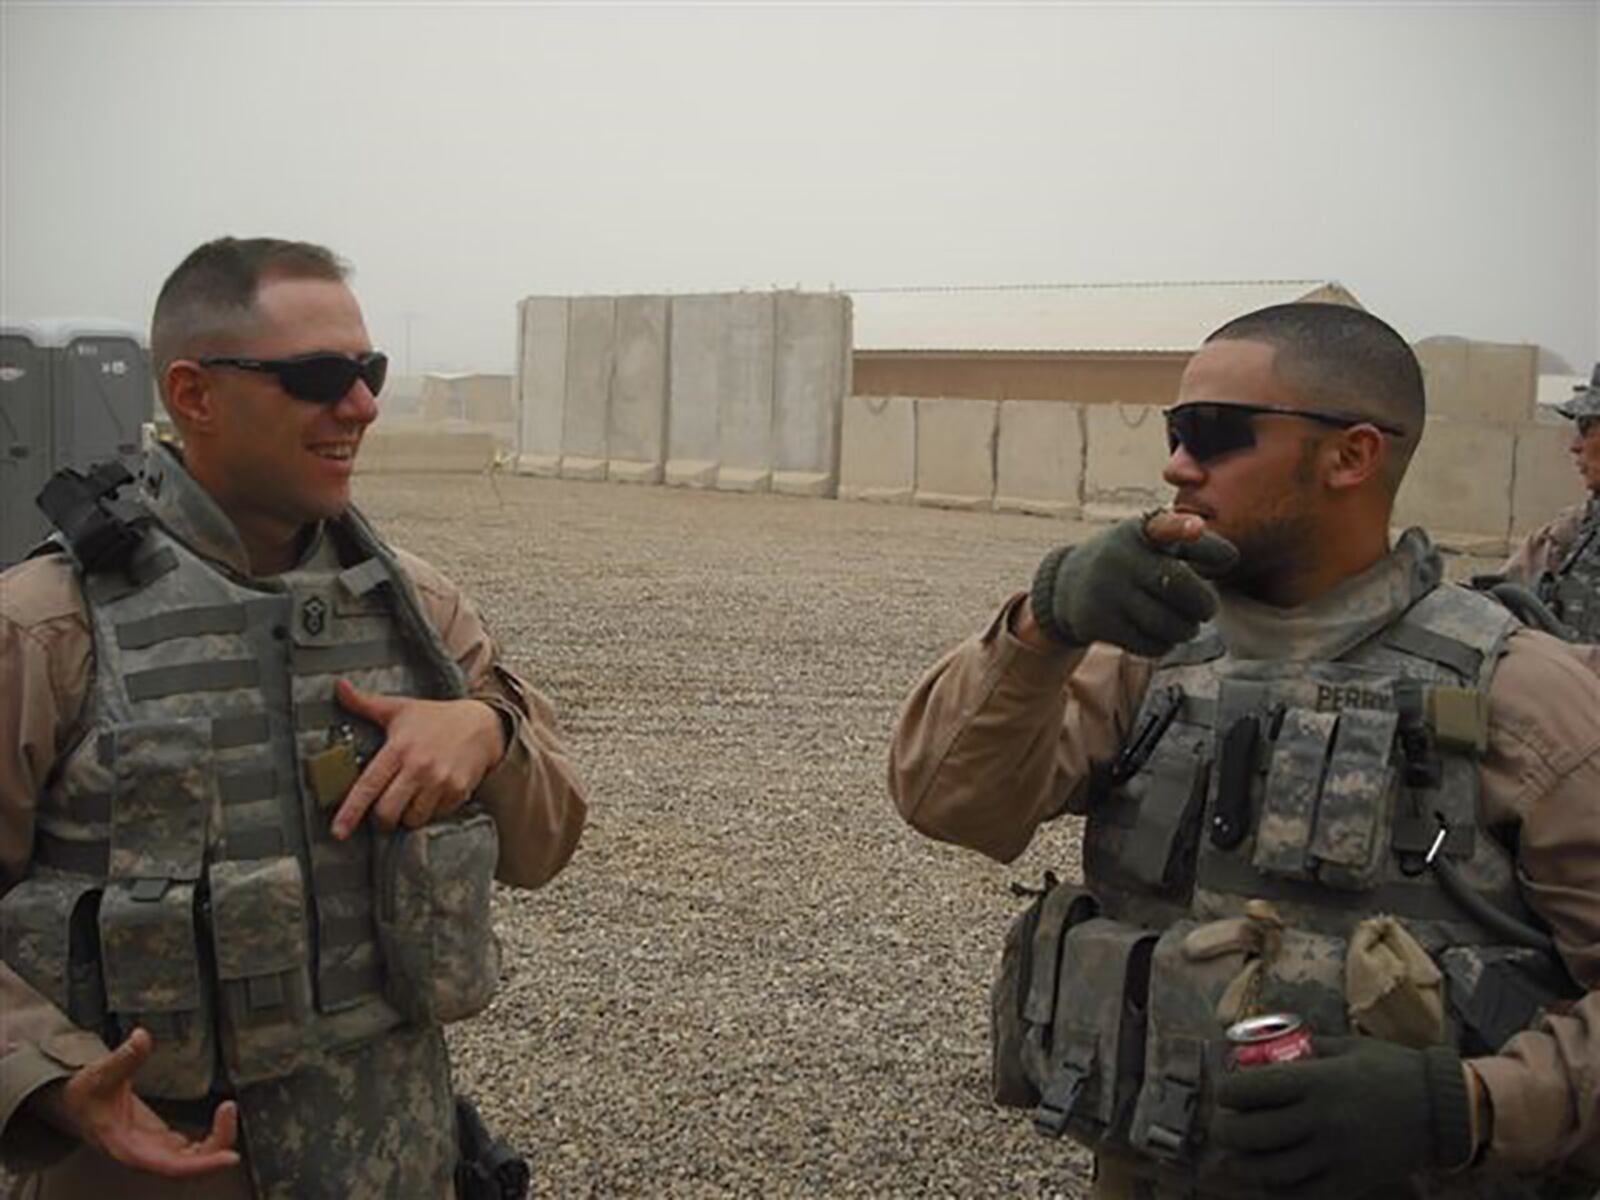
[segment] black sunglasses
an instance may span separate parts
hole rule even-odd
[[[1404,431],[1360,416],[1272,406],[1195,402],[1178,406],[1164,411],[1169,451],[1174,453],[1181,445],[1197,463],[1205,463],[1226,454],[1253,447],[1256,442],[1252,419],[1257,415],[1270,414],[1297,417],[1340,428],[1368,424],[1391,436],[1403,436]]]
[[[359,378],[375,398],[381,391],[387,374],[388,358],[383,352],[372,351],[353,356],[330,351],[318,351],[283,359],[262,359],[216,356],[204,357],[198,360],[202,367],[230,367],[242,370],[273,374],[284,391],[295,398],[327,404],[335,403],[347,395]]]

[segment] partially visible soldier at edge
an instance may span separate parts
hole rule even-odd
[[[217,1198],[447,1197],[454,1194],[457,1127],[442,1024],[481,1010],[496,983],[498,955],[487,915],[492,879],[530,889],[554,877],[574,851],[586,814],[582,786],[557,741],[550,704],[505,667],[471,602],[434,567],[381,541],[350,502],[350,473],[385,375],[340,260],[322,246],[291,241],[222,238],[195,249],[164,283],[152,318],[152,364],[183,449],[154,448],[138,487],[81,502],[64,524],[121,517],[137,534],[120,557],[89,546],[35,557],[0,576],[0,1045],[0,1147],[24,1197]]]
[[[1600,643],[1600,364],[1595,365],[1589,384],[1579,386],[1569,400],[1555,407],[1558,413],[1574,422],[1574,435],[1568,448],[1589,495],[1586,502],[1562,511],[1554,520],[1528,536],[1501,570],[1505,578],[1530,588],[1572,632],[1577,642]]]
[[[889,757],[889,789],[903,817],[921,832],[1011,862],[1047,820],[1083,813],[1083,887],[1055,885],[1013,925],[993,994],[996,1099],[1033,1110],[1036,1127],[1096,1151],[1096,1197],[1591,1197],[1600,1174],[1600,682],[1564,642],[1521,626],[1492,599],[1443,581],[1440,557],[1420,529],[1389,543],[1391,504],[1424,425],[1423,378],[1411,348],[1385,323],[1353,308],[1297,303],[1252,312],[1218,329],[1188,363],[1167,421],[1172,509],[1123,523],[1045,557],[1031,585],[918,681],[901,714]],[[1301,1017],[1313,1036],[1312,1059],[1228,1071],[1226,1029],[1238,1019],[1282,1010]]]

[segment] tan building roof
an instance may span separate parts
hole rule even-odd
[[[1188,352],[1195,349],[1209,332],[1233,317],[1267,305],[1307,300],[1360,306],[1358,299],[1336,282],[1310,280],[1224,282],[1098,284],[918,289],[852,290],[854,348],[858,352],[1080,352],[1103,351]]]

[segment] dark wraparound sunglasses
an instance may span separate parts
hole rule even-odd
[[[1181,445],[1197,463],[1205,463],[1226,454],[1253,447],[1256,441],[1253,423],[1254,416],[1266,414],[1296,417],[1339,428],[1347,428],[1363,424],[1370,425],[1391,436],[1403,436],[1404,431],[1361,416],[1270,406],[1197,402],[1178,406],[1164,411],[1170,453]]]
[[[202,367],[226,367],[274,375],[284,391],[296,398],[327,404],[335,403],[347,395],[359,378],[374,396],[379,395],[386,377],[388,361],[385,353],[374,351],[352,356],[330,351],[318,351],[283,359],[262,359],[216,356],[204,357],[198,360]]]

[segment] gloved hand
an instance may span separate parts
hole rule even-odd
[[[1469,1093],[1460,1057],[1444,1046],[1417,1050],[1373,1038],[1319,1038],[1314,1059],[1278,1065],[1248,1068],[1222,1076],[1216,1086],[1217,1106],[1210,1133],[1213,1144],[1225,1153],[1222,1169],[1232,1182],[1277,1194],[1347,1200],[1424,1170],[1463,1167],[1473,1152]]]
[[[1237,552],[1230,542],[1214,533],[1203,532],[1193,540],[1171,540],[1158,544],[1146,530],[1147,521],[1171,524],[1177,520],[1172,513],[1124,520],[1076,547],[1061,547],[1045,557],[1036,572],[1029,600],[1033,615],[1042,632],[1059,643],[1076,647],[1100,640],[1148,657],[1159,657],[1176,645],[1194,638],[1200,624],[1216,611],[1217,597],[1201,574],[1217,575],[1237,562]]]

